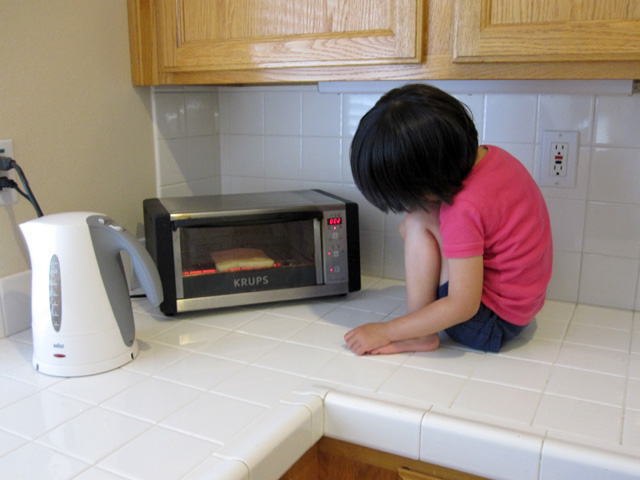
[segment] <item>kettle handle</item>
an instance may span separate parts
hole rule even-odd
[[[133,236],[133,235],[108,217],[101,215],[93,215],[87,218],[87,223],[90,228],[91,235],[94,240],[99,237],[99,241],[100,247],[114,252],[118,252],[124,250],[128,252],[132,260],[134,270],[149,300],[153,306],[159,305],[163,299],[163,293],[160,278],[155,264],[149,254]]]

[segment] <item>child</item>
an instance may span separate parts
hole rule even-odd
[[[504,150],[494,146],[478,146],[477,131],[464,105],[443,91],[427,85],[415,84],[395,89],[385,94],[361,120],[351,145],[351,165],[355,183],[368,201],[384,212],[405,212],[406,216],[399,229],[404,242],[407,295],[407,314],[386,322],[364,324],[345,334],[348,347],[358,355],[433,350],[439,348],[438,332],[444,330],[452,339],[469,347],[497,353],[503,344],[518,335],[542,307],[552,268],[552,242],[548,212],[539,188],[522,164]]]

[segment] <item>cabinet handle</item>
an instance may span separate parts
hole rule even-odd
[[[398,476],[400,480],[443,480],[442,478],[419,472],[410,469],[406,467],[399,467],[397,471]]]

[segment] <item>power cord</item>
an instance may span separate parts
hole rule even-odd
[[[0,191],[4,188],[12,188],[16,190],[19,194],[28,200],[30,200],[28,196],[25,192],[21,190],[19,186],[13,179],[6,177],[2,176],[4,177],[0,177]]]
[[[43,217],[43,213],[31,189],[24,173],[22,169],[14,159],[6,156],[0,156],[0,171],[6,171],[11,169],[15,169],[19,177],[25,191],[21,190],[15,181],[6,177],[0,177],[0,191],[4,188],[14,188],[20,195],[29,200],[39,217]]]

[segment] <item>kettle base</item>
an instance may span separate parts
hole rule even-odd
[[[116,369],[132,361],[139,353],[138,341],[134,341],[133,345],[125,351],[117,356],[100,361],[86,364],[65,364],[65,359],[56,359],[56,362],[46,362],[41,359],[37,358],[35,353],[32,359],[32,366],[39,372],[47,375],[59,377],[70,377],[87,376],[101,373]]]

